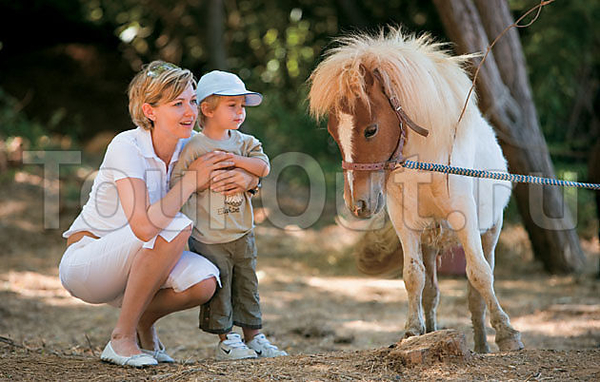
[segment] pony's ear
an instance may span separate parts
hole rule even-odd
[[[374,83],[375,79],[374,79],[372,74],[368,68],[363,64],[361,63],[359,67],[359,70],[364,79],[365,85],[366,83],[367,88],[370,88]]]

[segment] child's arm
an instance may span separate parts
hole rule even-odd
[[[261,159],[256,157],[247,157],[236,155],[234,155],[233,160],[235,167],[241,168],[256,176],[260,177],[264,177],[268,175],[270,171],[270,167],[268,163]]]
[[[211,155],[202,144],[201,140],[192,138],[183,149],[179,157],[178,161],[173,168],[170,180],[170,188],[173,188],[184,176],[190,168],[196,166],[196,170],[201,170],[197,166],[202,166],[202,162],[210,159]],[[204,191],[209,187],[210,172],[206,178],[207,179],[199,179],[198,185],[201,186],[195,190],[197,191]],[[233,154],[220,151],[215,151],[218,155],[218,159],[221,161],[225,160],[231,163]]]

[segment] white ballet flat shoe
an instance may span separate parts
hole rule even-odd
[[[116,353],[112,347],[110,340],[101,354],[101,360],[107,362],[122,366],[130,366],[139,368],[149,366],[154,366],[158,364],[158,361],[153,357],[145,353],[135,355],[128,357],[121,356]]]
[[[155,359],[160,363],[174,363],[175,361],[172,357],[167,354],[164,346],[159,340],[159,350],[152,351],[152,350],[141,349],[143,353],[151,356]]]

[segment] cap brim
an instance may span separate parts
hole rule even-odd
[[[216,92],[212,94],[214,94],[222,96],[239,96],[243,95],[245,96],[246,106],[257,106],[261,104],[263,99],[263,98],[262,94],[255,92],[246,92],[235,94],[231,94],[231,92]]]

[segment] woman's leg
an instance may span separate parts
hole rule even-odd
[[[130,356],[142,353],[136,342],[136,329],[141,317],[161,286],[162,286],[181,255],[191,232],[191,227],[188,227],[169,243],[159,235],[152,249],[143,248],[136,254],[131,267],[123,299],[120,315],[111,337],[111,343],[115,352],[122,356]]]
[[[156,294],[140,318],[137,328],[137,333],[140,340],[140,344],[143,349],[153,350],[157,350],[158,340],[154,328],[154,323],[159,319],[171,313],[187,309],[204,304],[211,298],[215,291],[217,283],[213,276],[196,284],[181,292],[176,292],[172,288],[162,289]]]

